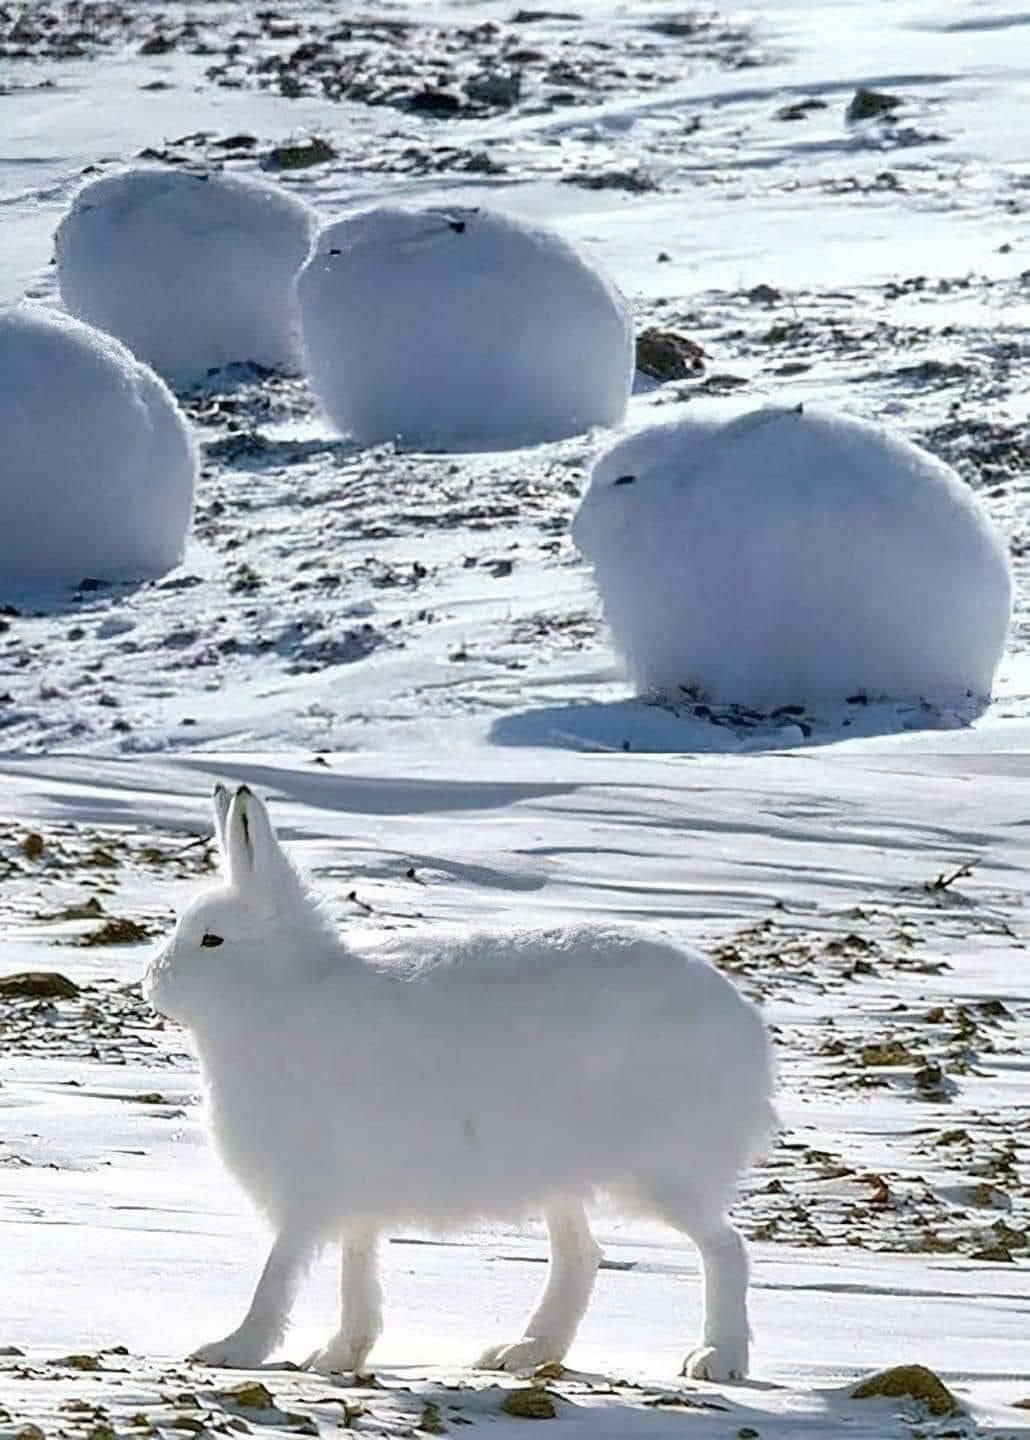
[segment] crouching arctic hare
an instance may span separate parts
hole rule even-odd
[[[257,1366],[281,1342],[300,1280],[319,1245],[342,1240],[342,1317],[339,1331],[310,1363],[321,1371],[360,1371],[382,1328],[376,1237],[390,1227],[414,1223],[437,1231],[482,1219],[512,1219],[542,1207],[550,1236],[551,1258],[545,1287],[520,1339],[488,1349],[479,1364],[518,1372],[564,1358],[587,1306],[600,1259],[583,1206],[597,1192],[673,1225],[694,1239],[702,1259],[704,1310],[700,1339],[683,1366],[691,1378],[742,1379],[748,1368],[747,1265],[742,1239],[725,1217],[736,1179],[773,1130],[769,1042],[758,1012],[704,959],[653,934],[607,924],[446,936],[433,929],[360,954],[343,942],[285,854],[261,802],[246,788],[217,787],[213,806],[224,871],[222,885],[193,901],[147,973],[146,994],[156,1009],[190,1029],[200,1055],[213,1137],[226,1164],[273,1226],[275,1239],[247,1315],[232,1335],[199,1349],[196,1359],[231,1367]]]

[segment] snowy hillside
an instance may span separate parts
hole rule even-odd
[[[266,1373],[217,1373],[182,1358],[238,1319],[267,1244],[261,1227],[206,1147],[196,1064],[182,1032],[145,1007],[138,983],[158,941],[210,871],[208,794],[215,778],[248,782],[274,798],[286,840],[329,893],[334,917],[361,939],[447,923],[647,917],[701,948],[765,1010],[776,1044],[784,1135],[746,1180],[735,1216],[752,1252],[753,1383],[715,1387],[676,1378],[701,1306],[696,1252],[672,1232],[603,1208],[592,1218],[607,1259],[566,1373],[542,1379],[536,1403],[583,1436],[899,1440],[912,1435],[1030,1437],[1030,980],[1025,951],[1030,702],[1027,504],[1030,295],[1025,141],[1030,20],[1003,0],[768,0],[701,14],[665,0],[601,0],[536,9],[493,0],[397,6],[63,3],[0,6],[0,301],[58,300],[53,231],[82,183],[130,162],[264,177],[332,220],[377,205],[488,207],[555,229],[608,275],[631,305],[641,346],[627,426],[809,404],[886,424],[955,467],[1010,547],[1014,616],[990,704],[906,702],[642,703],[624,677],[569,527],[608,432],[503,452],[430,456],[340,440],[303,380],[237,366],[178,396],[202,449],[193,525],[183,563],[155,582],[108,586],[85,565],[59,592],[0,597],[0,1440],[115,1440],[152,1433],[455,1433],[471,1421],[521,1435],[535,1423],[500,1408],[526,1382],[472,1371],[471,1357],[510,1336],[539,1286],[546,1239],[537,1224],[436,1237],[398,1230],[383,1248],[388,1325],[359,1384],[294,1371],[334,1325],[336,1256],[318,1262],[281,1353]],[[931,1416],[916,1399],[853,1399],[859,1377],[910,1361],[933,1369],[964,1413]]]

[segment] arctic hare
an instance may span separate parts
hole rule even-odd
[[[437,1230],[483,1219],[511,1219],[542,1207],[552,1246],[546,1287],[520,1339],[488,1349],[479,1364],[518,1372],[563,1359],[587,1307],[600,1257],[583,1206],[596,1191],[675,1226],[696,1241],[704,1269],[704,1314],[699,1345],[684,1362],[692,1378],[744,1378],[748,1365],[747,1266],[743,1242],[724,1214],[738,1176],[772,1132],[770,1045],[758,1011],[701,957],[654,934],[599,923],[533,931],[442,934],[433,928],[360,954],[343,942],[281,848],[262,802],[247,788],[216,788],[213,801],[224,883],[191,903],[147,973],[146,994],[156,1009],[191,1029],[202,1062],[212,1133],[225,1162],[270,1221],[276,1236],[250,1308],[238,1330],[195,1353],[206,1363],[242,1368],[259,1365],[280,1342],[306,1265],[321,1243],[342,1239],[342,1318],[339,1331],[310,1364],[324,1371],[359,1371],[382,1330],[376,1237],[387,1228],[413,1223]]]

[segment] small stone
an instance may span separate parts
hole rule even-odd
[[[464,90],[469,100],[476,104],[498,109],[509,109],[519,101],[521,93],[521,74],[517,69],[509,70],[485,70],[465,81]]]
[[[87,947],[110,945],[135,944],[148,938],[149,930],[143,925],[131,919],[116,917],[112,917],[96,930],[89,933],[78,942],[80,946]]]
[[[74,999],[81,993],[77,985],[59,972],[38,971],[36,972],[22,972],[0,977],[0,998],[55,999]]]
[[[827,108],[827,102],[815,97],[806,97],[780,108],[775,114],[776,119],[782,121],[796,121],[806,119],[811,112]]]
[[[698,343],[675,331],[651,328],[638,335],[636,343],[636,368],[652,378],[662,381],[686,378],[704,371],[706,352]]]
[[[857,1385],[851,1392],[853,1398],[860,1399],[883,1397],[894,1398],[906,1396],[919,1401],[932,1415],[956,1417],[964,1413],[956,1399],[936,1374],[926,1367],[918,1364],[908,1364],[889,1368],[868,1377]]]
[[[898,1066],[910,1063],[913,1057],[910,1051],[903,1041],[890,1039],[880,1044],[871,1044],[864,1047],[861,1052],[861,1064],[868,1067]]]
[[[94,1355],[79,1353],[74,1353],[50,1362],[55,1365],[74,1369],[84,1372],[95,1372],[101,1369],[99,1359]]]
[[[770,305],[775,303],[782,299],[782,292],[772,286],[765,283],[760,283],[747,292],[747,298],[750,303]]]
[[[22,838],[21,849],[26,859],[38,859],[43,854],[44,843],[41,835],[36,832],[29,832]]]
[[[422,1432],[433,1435],[438,1435],[446,1433],[446,1427],[443,1422],[439,1406],[435,1402],[425,1401],[417,1427]]]
[[[244,1409],[267,1409],[273,1407],[274,1401],[272,1394],[263,1383],[256,1381],[247,1381],[217,1393],[217,1399],[230,1403]]]
[[[142,56],[164,55],[174,50],[176,46],[175,38],[157,32],[147,39],[140,45],[138,53]]]
[[[514,1417],[537,1420],[555,1418],[557,1412],[553,1396],[544,1388],[536,1386],[526,1389],[515,1389],[508,1392],[502,1401],[500,1407],[503,1412]]]
[[[274,146],[261,160],[261,168],[267,171],[277,171],[301,169],[328,162],[336,157],[337,152],[333,146],[320,137],[313,137],[306,141]]]
[[[887,116],[904,103],[900,97],[865,87],[860,87],[856,91],[845,112],[845,121],[850,124],[858,123],[869,119]]]

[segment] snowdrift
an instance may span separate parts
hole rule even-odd
[[[88,184],[77,193],[55,232],[60,294],[70,313],[118,337],[173,385],[181,388],[202,381],[209,371],[234,363],[250,362],[274,370],[296,370],[299,365],[299,341],[293,280],[308,253],[314,228],[313,213],[307,205],[274,186],[235,175],[143,168],[110,174]]]
[[[688,420],[645,430],[621,442],[598,460],[573,526],[574,543],[591,563],[607,621],[633,682],[643,693],[678,694],[683,686],[719,703],[737,703],[766,710],[784,704],[845,699],[857,695],[945,702],[968,694],[988,698],[1007,635],[1012,596],[1008,553],[972,494],[947,465],[879,426],[798,408],[761,410],[726,422]]]
[[[563,438],[597,425],[616,425],[623,418],[633,376],[633,335],[628,306],[615,288],[555,233],[485,210],[376,208],[327,227],[298,279],[304,343],[312,385],[334,425],[363,444],[397,440],[409,446],[448,450],[502,449]]]
[[[74,584],[87,576],[109,580],[146,578],[163,573],[180,559],[192,511],[198,458],[187,424],[167,387],[116,340],[70,318],[39,306],[21,305],[0,311],[0,594]]]

